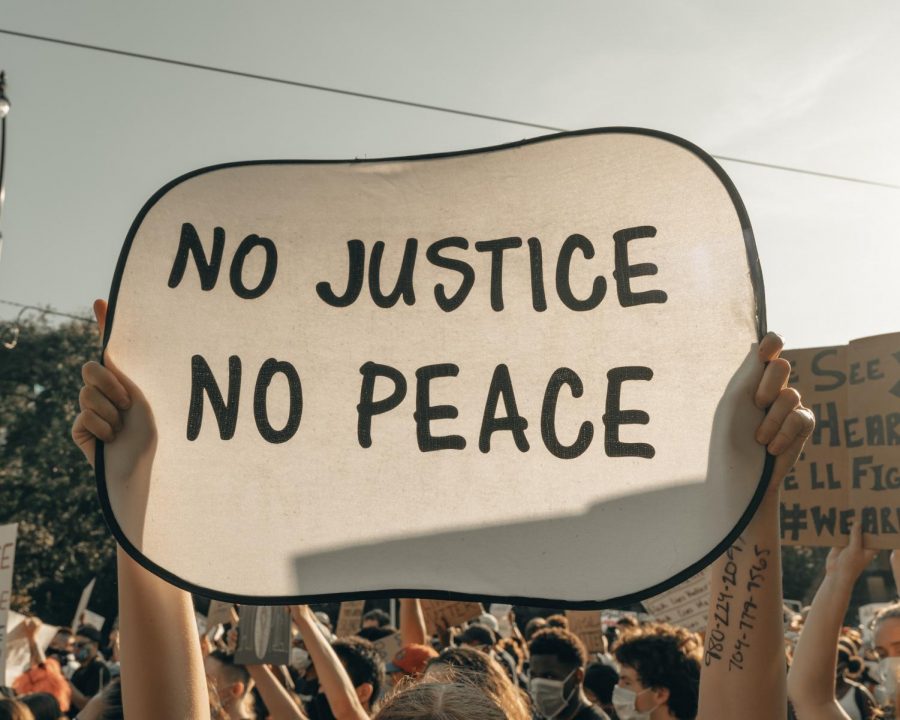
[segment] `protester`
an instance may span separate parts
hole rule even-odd
[[[72,629],[68,627],[60,627],[46,650],[47,657],[52,657],[56,659],[65,678],[70,678],[79,665],[78,661],[74,658],[74,635]]]
[[[813,426],[812,414],[800,405],[797,394],[785,388],[790,366],[778,357],[782,342],[771,334],[760,343],[759,359],[767,364],[755,398],[760,408],[769,408],[756,438],[774,457],[770,487],[739,541],[712,567],[711,598],[726,590],[722,582],[726,563],[736,562],[742,576],[749,574],[751,563],[766,559],[766,580],[751,599],[742,589],[733,600],[735,608],[752,601],[759,617],[751,636],[753,651],[744,661],[744,672],[729,672],[727,660],[706,665],[701,684],[701,720],[783,717],[786,712],[783,627],[781,613],[780,568],[777,514],[780,482],[793,464]],[[129,720],[157,717],[209,718],[210,710],[190,596],[147,572],[120,550],[118,554],[123,689],[129,703]],[[474,703],[484,695],[511,720],[527,720],[528,704],[495,661],[485,654],[464,647],[447,650],[430,663],[423,680],[398,689],[384,702],[384,712],[416,705],[433,708],[467,683],[477,683],[478,690],[467,694]],[[80,400],[82,410],[73,428],[73,437],[93,464],[96,438],[112,443],[126,416],[143,415],[142,426],[150,429],[149,442],[153,443],[153,420],[141,392],[108,359],[106,368],[91,362],[83,370],[85,385]],[[376,709],[377,691],[373,682],[354,684],[334,649],[320,633],[308,610],[300,609],[296,617],[333,717],[363,719]],[[581,689],[584,661],[576,661],[577,693],[573,693],[571,677],[541,677],[540,653],[531,658],[532,685],[544,711],[550,710],[549,696],[557,697],[560,682],[566,712],[552,715],[566,720],[591,707]],[[655,697],[663,702],[650,712],[653,719],[691,717],[672,707],[675,688],[654,687],[650,668],[633,666],[636,675],[630,679],[642,698]],[[691,661],[677,637],[669,638],[685,662]],[[105,302],[94,306],[102,329],[105,318]],[[649,636],[644,642],[664,643],[665,637]],[[454,666],[450,654],[469,656]],[[449,689],[434,688],[435,683],[453,683]],[[560,657],[554,652],[545,655],[559,663]],[[442,668],[449,676],[432,675]],[[429,709],[416,717],[431,717]],[[564,633],[560,628],[545,633]],[[577,695],[577,706],[569,703]]]
[[[15,679],[12,686],[17,694],[24,695],[29,693],[44,694],[50,694],[55,700],[62,712],[67,712],[71,706],[72,690],[67,680],[62,673],[59,662],[59,654],[52,655],[48,652],[46,656],[37,643],[37,632],[41,623],[37,618],[26,618],[23,622],[23,628],[29,644],[30,658],[30,666],[19,677]]]
[[[579,638],[563,628],[551,626],[536,633],[529,644],[530,667],[529,692],[535,710],[538,716],[547,720],[609,720],[607,714],[588,700],[583,690],[587,653]]]
[[[71,678],[72,698],[72,705],[77,709],[83,708],[87,703],[89,699],[101,691],[111,681],[111,673],[99,653],[101,638],[100,632],[95,628],[89,625],[83,625],[76,630],[74,646],[76,659],[79,663],[79,669],[74,672]]]
[[[590,702],[598,706],[613,720],[618,720],[612,701],[612,696],[619,679],[619,674],[611,665],[601,662],[593,662],[587,666],[583,683],[585,695]]]
[[[203,663],[206,676],[214,690],[222,707],[230,718],[234,720],[245,720],[253,717],[252,708],[252,696],[250,692],[252,685],[249,671],[242,665],[234,663],[233,656],[216,649],[203,659]]]
[[[374,609],[365,613],[362,618],[362,629],[373,628],[380,628],[389,627],[391,623],[391,618],[386,612],[380,609]]]
[[[9,698],[0,698],[0,720],[35,720],[34,716],[28,706],[17,700]]]
[[[39,693],[24,694],[19,699],[23,703],[28,706],[34,716],[35,720],[59,720],[62,716],[62,711],[59,704],[54,696],[48,693]]]
[[[508,714],[494,697],[485,692],[480,686],[474,683],[456,682],[419,682],[389,697],[373,720],[528,720],[527,716],[516,716]]]
[[[883,609],[875,618],[873,632],[875,651],[879,658],[879,673],[883,689],[883,700],[893,708],[895,715],[900,707],[900,603],[896,603]]]
[[[402,647],[400,651],[386,664],[385,671],[391,678],[391,686],[398,686],[403,679],[408,678],[415,680],[421,676],[430,660],[439,655],[432,647],[419,644],[410,644]]]
[[[693,720],[697,715],[701,665],[697,658],[696,644],[689,639],[687,631],[657,624],[644,630],[637,628],[626,633],[613,651],[619,664],[619,681],[613,691],[612,703],[620,720]]]

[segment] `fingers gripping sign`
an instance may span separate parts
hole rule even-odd
[[[757,390],[755,401],[758,408],[766,409],[766,414],[756,433],[756,441],[766,446],[768,452],[776,457],[770,489],[777,488],[799,457],[806,439],[811,435],[816,423],[811,411],[802,405],[799,393],[787,385],[790,374],[790,364],[779,356],[783,348],[783,340],[776,333],[768,333],[759,345],[759,357],[767,365]]]

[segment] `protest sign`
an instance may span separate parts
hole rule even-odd
[[[82,591],[71,625],[74,631],[81,625],[85,623],[85,613],[93,590],[96,583],[96,578],[92,578]]]
[[[492,603],[489,608],[489,613],[497,620],[498,626],[498,633],[502,638],[510,637],[512,633],[512,625],[510,619],[510,613],[513,606],[507,603]]]
[[[10,611],[10,604],[14,566],[15,551],[17,534],[17,523],[0,526],[0,678],[4,677],[7,657],[8,618]]]
[[[874,549],[900,548],[900,370],[900,332],[854,340],[849,345],[792,350],[783,353],[792,363],[791,383],[799,392],[816,417],[816,427],[795,467],[784,482],[781,498],[781,521],[782,541],[788,545],[841,546],[846,544],[852,522],[858,519],[862,524],[866,545]]]
[[[103,629],[105,622],[105,617],[90,610],[85,610],[83,614],[84,620],[84,624],[89,625],[99,630]]]
[[[600,610],[566,610],[565,614],[569,623],[569,630],[580,638],[590,653],[604,652],[604,631]]]
[[[335,635],[339,637],[346,637],[354,635],[360,630],[362,617],[365,604],[364,600],[346,601],[341,603],[335,631]]]
[[[426,627],[426,631],[430,634],[434,634],[439,627],[447,628],[462,625],[466,622],[480,616],[484,611],[482,604],[477,602],[430,600],[421,600],[421,605]]]
[[[248,603],[311,602],[404,592],[429,597],[588,607],[632,600],[684,580],[724,549],[750,517],[771,469],[753,435],[763,415],[752,401],[762,370],[756,347],[765,322],[761,275],[749,220],[733,184],[710,156],[682,139],[654,131],[612,128],[557,135],[479,151],[387,160],[247,162],[197,170],[166,185],[141,209],[123,245],[110,296],[103,360],[135,383],[124,431],[98,454],[97,475],[102,507],[117,539],[134,558],[171,582],[204,595]],[[572,567],[602,567],[602,571],[572,573]]]
[[[373,641],[376,650],[385,663],[391,662],[403,646],[401,634],[396,632],[383,638]]]
[[[709,605],[709,584],[707,572],[702,572],[685,582],[660,594],[641,602],[654,620],[684,627],[690,631],[699,632],[706,630]]]
[[[211,600],[207,614],[206,622],[209,629],[218,624],[236,624],[238,615],[235,611],[232,603],[215,600]]]
[[[5,673],[0,672],[0,683],[5,677],[5,686],[11,686],[14,680],[31,666],[31,651],[23,623],[25,616],[10,610],[7,622],[6,645],[7,649]],[[35,642],[41,650],[46,650],[59,629],[59,627],[42,623],[37,629],[35,636]]]
[[[237,664],[265,664],[288,665],[291,643],[291,623],[289,607],[253,606],[241,606],[239,611],[238,641],[234,659]]]

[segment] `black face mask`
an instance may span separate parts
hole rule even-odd
[[[69,654],[66,650],[57,648],[49,648],[49,646],[45,652],[45,655],[49,657],[55,657],[61,661],[67,661]]]
[[[325,693],[319,693],[314,696],[313,701],[307,704],[307,714],[311,720],[336,720]]]

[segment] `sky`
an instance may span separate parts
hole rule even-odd
[[[122,56],[0,32],[0,69],[7,71],[6,201],[1,218],[0,300],[84,315],[95,297],[107,297],[116,260],[130,224],[145,201],[164,183],[192,169],[222,162],[257,159],[324,159],[410,155],[481,147],[548,134],[537,126],[570,130],[621,125],[658,129],[684,137],[720,159],[748,207],[765,278],[769,325],[793,347],[841,344],[854,338],[900,330],[898,294],[900,195],[900,44],[896,43],[900,6],[897,2],[760,2],[742,5],[712,2],[471,2],[269,2],[264,5],[229,1],[124,3],[108,0],[62,3],[0,0],[0,29],[513,120],[517,124]],[[0,302],[0,318],[14,318],[20,308]]]

